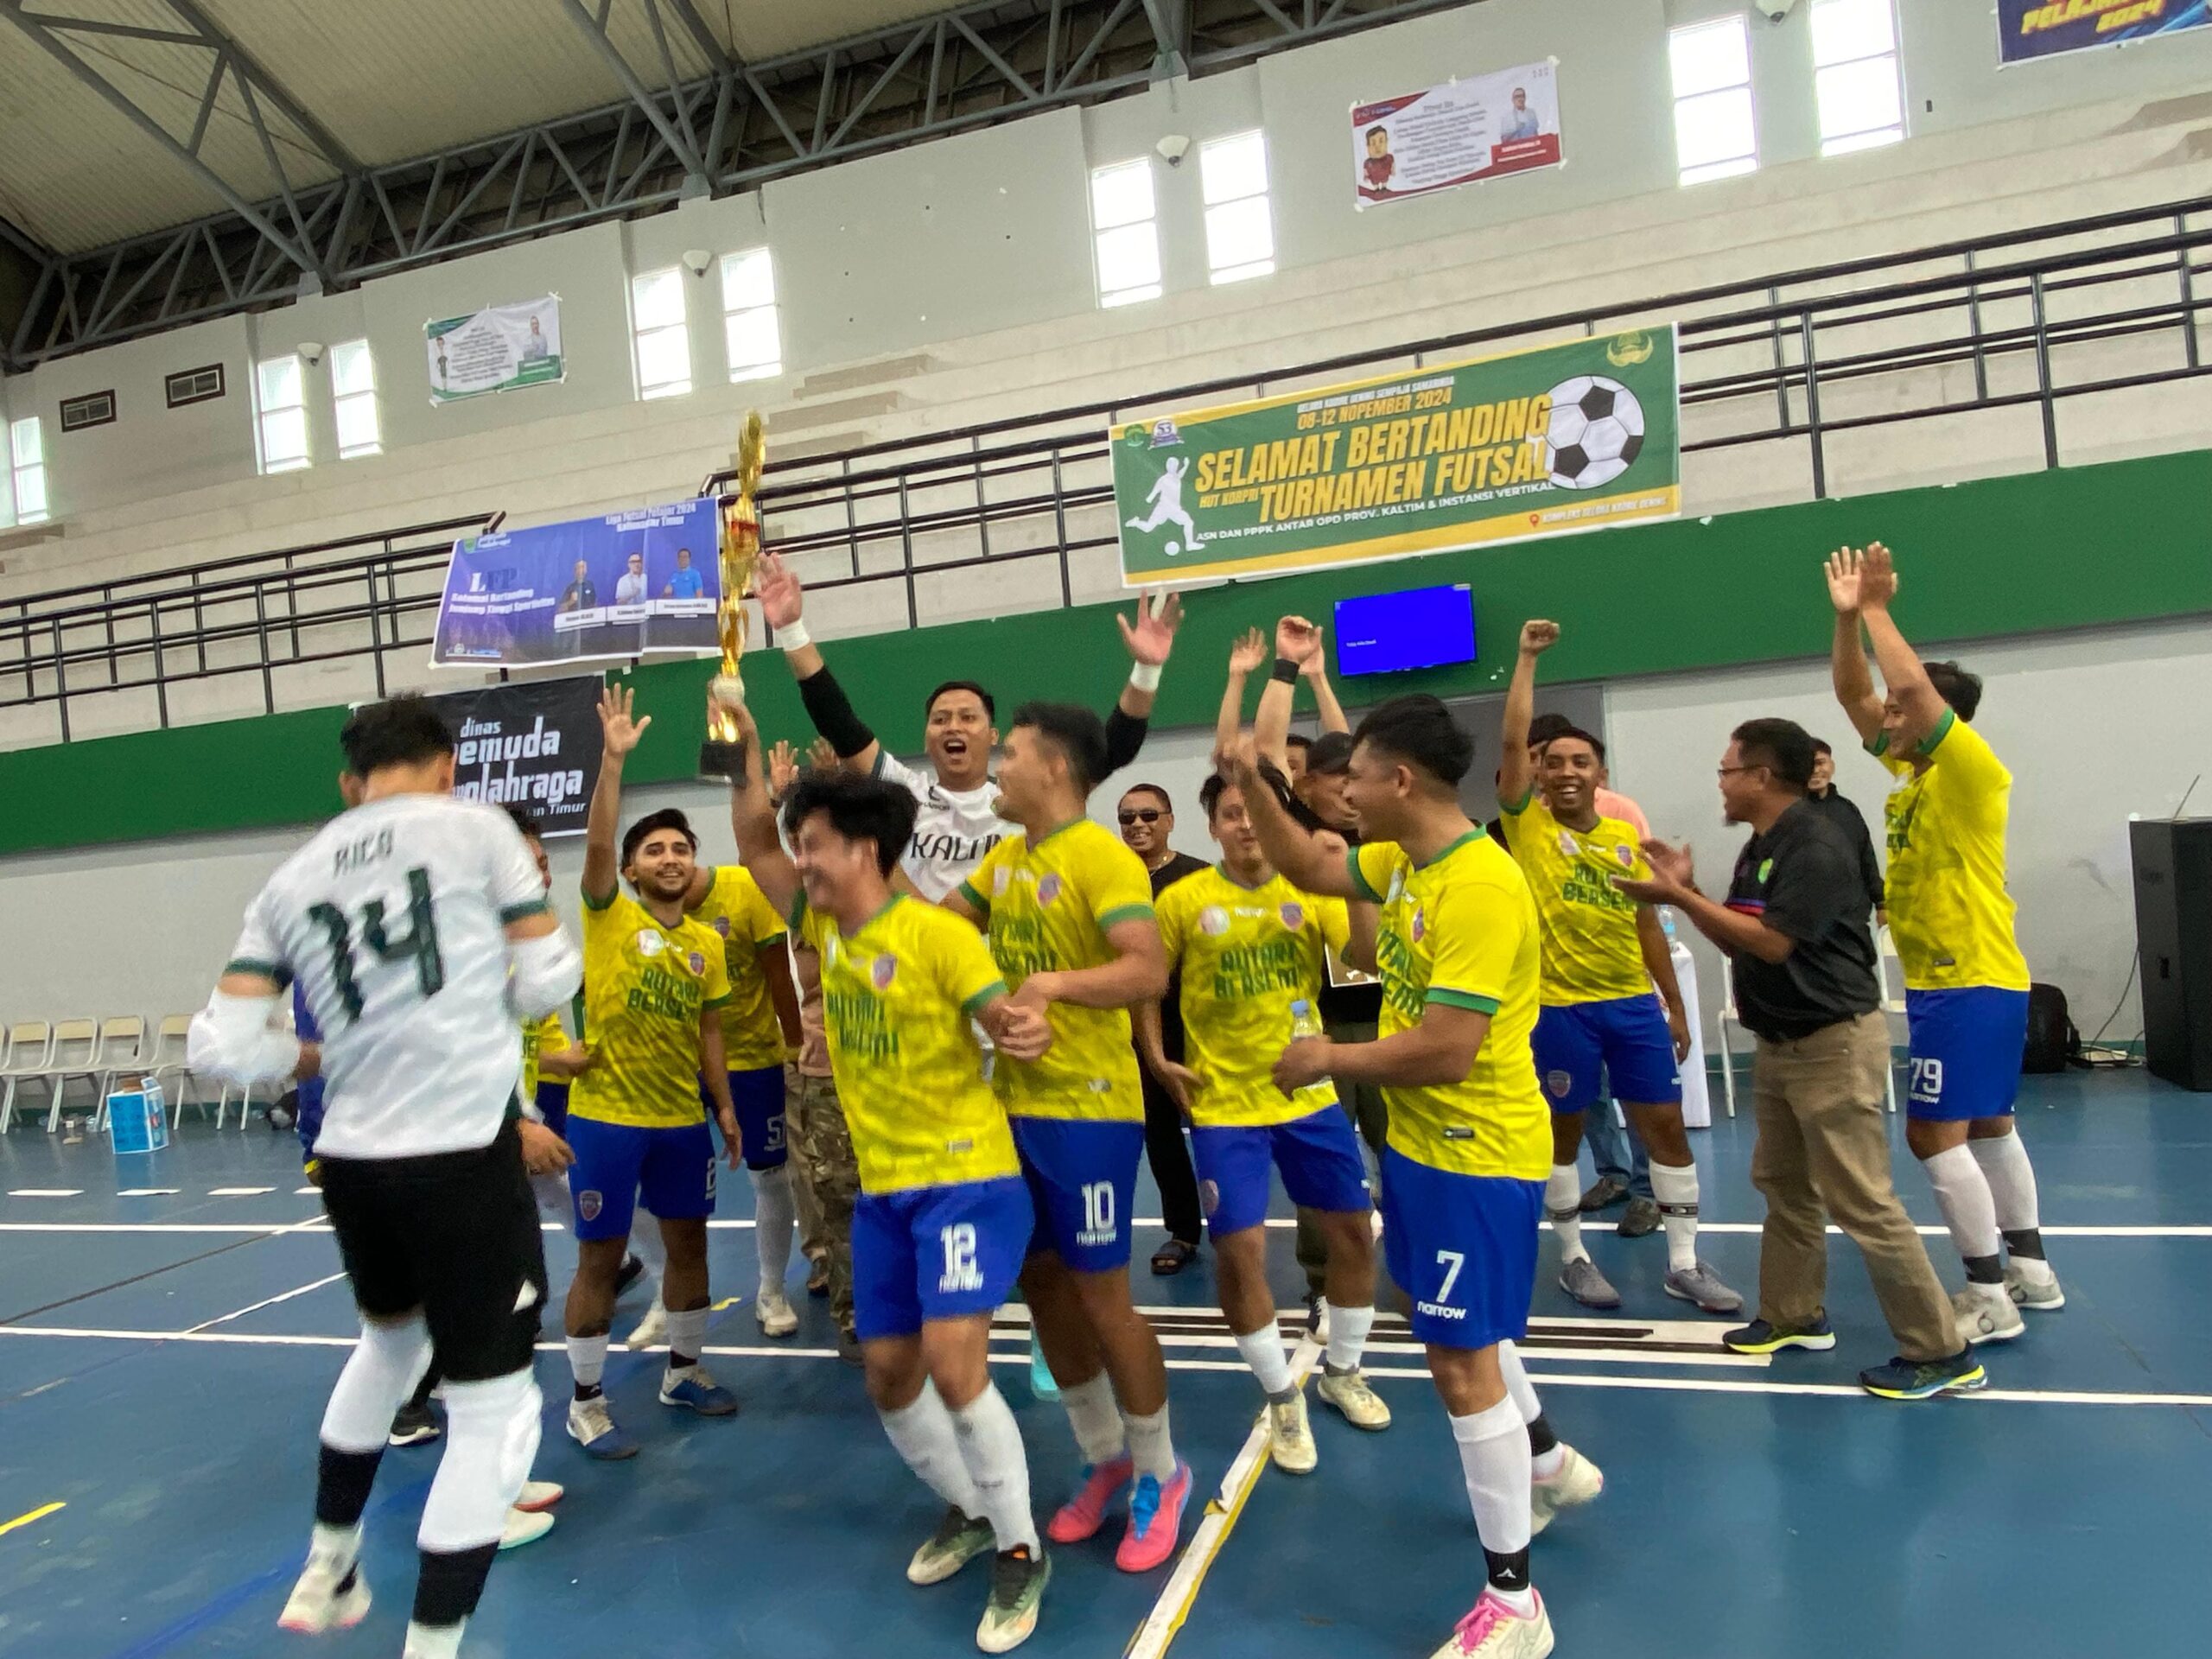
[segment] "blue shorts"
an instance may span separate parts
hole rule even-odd
[[[1906,991],[1911,1079],[1906,1110],[1913,1120],[1955,1122],[2012,1115],[2027,1033],[2029,993],[1990,987]]]
[[[1662,1007],[1656,995],[1646,995],[1541,1009],[1532,1043],[1540,1083],[1554,1114],[1579,1113],[1608,1096],[1641,1104],[1681,1103],[1680,1073]]]
[[[569,1096],[569,1085],[566,1081],[559,1082],[542,1079],[537,1085],[534,1102],[546,1127],[557,1135],[565,1136]]]
[[[1209,1232],[1217,1239],[1259,1225],[1265,1220],[1270,1200],[1269,1164],[1280,1170],[1286,1192],[1294,1205],[1322,1211],[1367,1213],[1371,1207],[1364,1164],[1350,1117],[1333,1103],[1300,1118],[1267,1127],[1194,1127],[1191,1136],[1201,1199]]]
[[[741,1134],[743,1160],[749,1170],[766,1170],[785,1166],[788,1155],[785,1136],[785,1077],[782,1065],[729,1071],[726,1074]],[[700,1090],[702,1103],[710,1119],[715,1115],[713,1099],[702,1083]]]
[[[1137,1166],[1146,1140],[1143,1122],[1014,1116],[1010,1125],[1034,1206],[1035,1229],[1030,1245],[1032,1253],[1056,1252],[1071,1269],[1085,1274],[1125,1269],[1131,1256],[1130,1219]]]
[[[851,1224],[855,1334],[861,1340],[914,1335],[925,1322],[993,1312],[1007,1298],[1019,1275],[1032,1232],[1033,1214],[1028,1189],[1020,1178],[1006,1178],[858,1196]]]
[[[715,1211],[717,1158],[714,1134],[705,1122],[664,1128],[612,1123],[570,1115],[566,1138],[575,1157],[568,1173],[575,1215],[575,1236],[582,1241],[628,1236],[639,1199],[654,1217],[664,1219],[703,1218]]]
[[[1544,1182],[1505,1177],[1468,1175],[1438,1170],[1387,1147],[1382,1155],[1385,1255],[1389,1276],[1413,1299],[1412,1331],[1419,1341],[1456,1349],[1477,1350],[1524,1338],[1535,1287],[1539,1224],[1543,1213]]]

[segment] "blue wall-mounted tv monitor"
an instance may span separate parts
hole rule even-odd
[[[1345,676],[1369,675],[1475,662],[1476,643],[1471,590],[1467,583],[1346,598],[1336,602],[1334,613],[1338,671]]]

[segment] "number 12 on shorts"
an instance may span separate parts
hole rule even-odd
[[[976,1262],[977,1240],[975,1225],[969,1223],[960,1223],[940,1228],[944,1267],[939,1289],[945,1294],[978,1291],[982,1287],[982,1276]]]

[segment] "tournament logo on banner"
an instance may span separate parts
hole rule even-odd
[[[2212,25],[2212,0],[1998,0],[2001,62],[2010,64],[2090,48],[2144,41]]]
[[[1675,333],[1671,324],[1119,426],[1110,433],[1123,581],[1126,587],[1351,564],[1674,517],[1681,505]]]
[[[452,318],[430,321],[425,326],[428,370],[432,404],[436,404],[486,393],[561,381],[566,378],[557,297],[549,296],[533,301],[490,308]]]
[[[1560,165],[1564,158],[1554,60],[1352,107],[1351,134],[1357,208],[1459,187],[1495,176]]]
[[[548,836],[582,833],[601,763],[602,735],[596,711],[602,683],[595,675],[544,681],[505,683],[430,697],[457,741],[454,795],[463,798],[524,807],[538,819]]]
[[[712,497],[463,539],[455,543],[442,601],[432,661],[436,666],[515,665],[633,658],[650,652],[703,652],[717,649],[715,607],[719,594],[719,525]]]

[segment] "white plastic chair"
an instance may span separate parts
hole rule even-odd
[[[175,1087],[170,1096],[173,1126],[180,1127],[188,1090],[194,1082],[187,1058],[191,1014],[179,1014],[165,1017],[159,1022],[152,1050],[146,1058],[143,1075],[150,1081],[165,1084],[167,1079],[175,1078]],[[206,1115],[207,1102],[195,1092],[192,1102]]]
[[[1732,961],[1725,951],[1720,956],[1722,976],[1722,1001],[1717,1014],[1716,1024],[1723,1072],[1724,1095],[1727,1114],[1732,1119],[1737,1114],[1734,1046],[1731,1039],[1731,1026],[1750,1036],[1738,1012],[1733,981]]]
[[[0,1134],[4,1134],[11,1123],[19,1086],[26,1081],[43,1081],[52,1056],[53,1032],[48,1021],[20,1021],[4,1033],[4,1054],[0,1054]]]
[[[96,1124],[105,1108],[105,1093],[101,1090],[100,1026],[95,1020],[86,1018],[60,1021],[54,1027],[52,1052],[43,1075],[51,1090],[47,1128],[50,1134],[60,1127],[67,1084],[73,1078],[83,1077],[95,1091],[94,1116]]]

